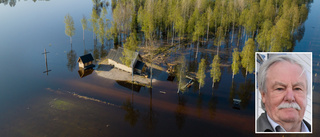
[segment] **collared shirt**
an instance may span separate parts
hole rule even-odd
[[[268,120],[272,127],[274,131],[278,131],[276,129],[277,126],[280,126],[280,128],[284,129],[282,130],[286,132],[286,130],[280,125],[272,120],[268,115],[267,113],[267,116]],[[310,132],[305,123],[302,121],[301,130],[301,132]]]

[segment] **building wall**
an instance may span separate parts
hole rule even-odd
[[[79,62],[79,67],[84,68],[84,64],[81,62]]]
[[[110,65],[115,65],[113,66],[119,69],[124,70],[124,71],[132,73],[132,68],[131,67],[127,67],[127,66],[116,62],[111,59],[108,59],[108,61]]]

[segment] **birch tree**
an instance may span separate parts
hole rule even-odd
[[[75,33],[74,22],[72,17],[68,14],[65,16],[64,22],[65,24],[65,34],[70,37],[70,38],[71,50],[72,48],[72,37]]]
[[[211,65],[211,69],[210,72],[212,80],[212,88],[214,87],[214,83],[217,82],[221,81],[220,80],[221,75],[220,62],[220,57],[217,55],[215,55]]]
[[[87,20],[85,16],[83,14],[83,19],[82,17],[81,21],[83,32],[83,42],[85,39],[84,32],[87,28]]]
[[[245,42],[245,45],[240,55],[242,59],[241,62],[242,67],[246,69],[246,76],[249,71],[249,73],[253,73],[255,65],[254,58],[255,60],[255,44],[253,39],[251,38],[249,38],[248,41]]]
[[[202,58],[200,63],[198,67],[198,71],[197,71],[196,75],[199,85],[199,95],[200,93],[200,88],[204,86],[205,82],[205,77],[206,77],[205,73],[206,69],[206,63],[205,65],[206,60],[203,58]]]
[[[234,78],[234,74],[235,76],[239,71],[239,66],[241,62],[240,61],[240,54],[237,48],[234,48],[234,50],[232,54],[232,62],[231,66],[232,70],[232,79]]]

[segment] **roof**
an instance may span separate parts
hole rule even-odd
[[[119,63],[123,64],[121,60],[120,59],[122,56],[123,58],[122,51],[123,53],[123,48],[118,48],[117,50],[115,49],[111,49],[107,56],[108,59],[111,59],[118,63]]]
[[[83,61],[81,62],[86,63],[94,60],[92,55],[91,54],[91,53],[84,55],[79,57],[78,62]]]
[[[119,49],[111,49],[108,54],[107,57],[108,59],[112,59],[114,61],[118,63],[125,64],[120,60],[122,59],[119,59],[124,57],[123,54],[122,55],[124,49],[121,47],[117,48]],[[137,52],[135,52],[135,55],[131,63],[130,67],[132,68],[134,64],[136,61],[137,59],[138,61],[139,53]]]

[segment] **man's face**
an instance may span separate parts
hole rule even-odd
[[[306,77],[303,73],[303,69],[296,64],[292,64],[288,62],[279,62],[274,64],[268,69],[266,79],[266,83],[267,92],[262,92],[262,100],[265,105],[266,110],[271,119],[273,119],[277,123],[297,123],[302,121],[307,103]],[[287,108],[279,109],[278,106],[282,103],[296,103],[300,106],[301,110],[299,110],[292,108]]]

